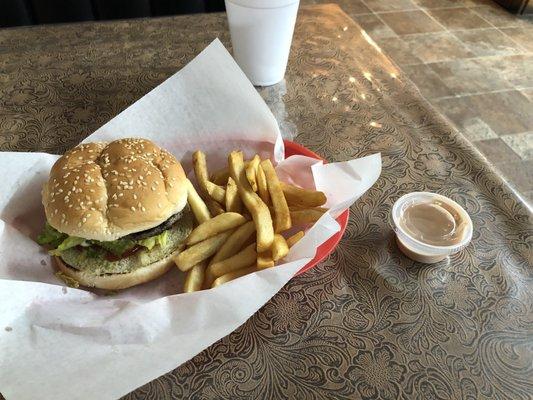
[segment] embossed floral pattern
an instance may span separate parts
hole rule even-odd
[[[479,307],[483,298],[470,279],[464,275],[456,273],[452,273],[443,280],[441,279],[433,279],[429,280],[429,284],[433,287],[432,293],[437,305],[450,309],[456,309],[460,311],[464,311],[470,313]]]
[[[362,351],[354,357],[353,362],[354,365],[348,369],[347,377],[353,381],[363,399],[397,399],[399,394],[400,388],[406,368],[393,361],[393,355],[387,344],[377,348],[373,351]]]
[[[310,317],[314,313],[303,297],[303,293],[299,292],[293,295],[285,292],[281,293],[265,306],[264,311],[267,318],[272,321],[272,332],[276,334],[287,332],[287,331],[295,333],[300,332],[301,327],[305,325]]]

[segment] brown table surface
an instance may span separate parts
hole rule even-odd
[[[379,398],[384,399],[529,399],[533,390],[533,365],[532,226],[530,213],[472,147],[439,116],[363,31],[335,5],[301,8],[285,83],[262,90],[286,134],[297,134],[296,140],[333,162],[380,152],[383,157],[383,172],[375,186],[352,207],[348,229],[337,250],[318,267],[294,279],[244,325],[175,370],[129,394],[126,398],[271,399]],[[5,150],[62,152],[76,143],[183,66],[217,36],[229,47],[229,36],[224,14],[214,14],[156,19],[0,30],[0,149]],[[435,191],[451,197],[468,209],[476,229],[470,247],[436,265],[418,265],[400,254],[395,244],[389,216],[392,204],[401,194],[422,190]]]

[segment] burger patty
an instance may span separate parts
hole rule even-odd
[[[154,236],[166,230],[168,231],[167,244],[163,248],[157,245],[151,250],[144,248],[135,252],[129,256],[116,260],[108,260],[104,252],[100,253],[95,256],[88,256],[88,249],[85,249],[77,247],[66,250],[61,253],[61,257],[64,262],[73,268],[80,271],[87,271],[98,275],[128,273],[140,268],[158,261],[169,256],[182,247],[185,240],[193,229],[193,218],[189,208],[187,206],[183,211],[174,215],[181,215],[169,227],[145,237]],[[169,219],[157,227],[150,230],[158,229],[169,221]]]
[[[190,213],[190,209],[188,203],[183,210],[175,214],[170,217],[165,221],[156,227],[139,232],[132,233],[124,237],[126,239],[139,240],[158,235],[165,231],[169,229],[187,213]]]

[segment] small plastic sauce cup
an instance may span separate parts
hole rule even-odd
[[[405,195],[398,199],[393,206],[392,215],[398,245],[401,251],[408,257],[418,262],[431,264],[441,261],[450,255],[462,250],[468,245],[471,240],[473,231],[473,225],[471,219],[466,211],[458,204],[454,201],[444,196],[429,192],[414,192]],[[409,207],[420,206],[436,206],[440,209],[447,209],[451,210],[450,216],[454,217],[454,221],[460,220],[461,225],[460,236],[455,238],[455,243],[448,245],[437,245],[424,242],[423,238],[415,237],[412,232],[406,226],[404,215]],[[442,243],[446,241],[446,235],[443,235]],[[419,223],[425,219],[417,219]]]

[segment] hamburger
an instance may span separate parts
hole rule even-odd
[[[168,152],[148,140],[128,138],[113,141],[81,144],[64,154],[52,167],[48,182],[43,186],[42,199],[47,221],[43,231],[37,238],[39,244],[48,246],[58,268],[63,276],[83,286],[114,290],[126,288],[156,279],[172,267],[172,259],[184,246],[185,240],[193,228],[193,216],[187,204],[187,179],[180,163]]]

